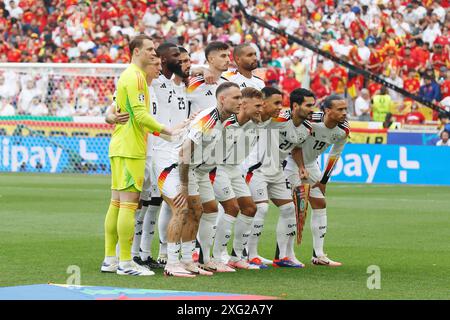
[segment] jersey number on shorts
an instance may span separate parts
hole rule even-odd
[[[316,140],[314,145],[313,148],[315,150],[320,150],[318,151],[322,150],[326,143],[326,142],[321,141],[317,140]]]
[[[152,111],[153,115],[156,115],[157,111],[157,103],[155,102],[153,102],[152,105],[153,110]]]

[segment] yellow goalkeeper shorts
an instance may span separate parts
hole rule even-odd
[[[114,190],[132,192],[141,192],[143,187],[145,168],[145,159],[138,159],[119,157],[110,157],[111,169],[111,179],[112,177],[111,189]]]

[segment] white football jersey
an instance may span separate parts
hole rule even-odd
[[[225,131],[226,142],[225,148],[226,152],[226,156],[224,160],[224,164],[229,165],[238,165],[242,163],[248,157],[250,153],[256,145],[258,140],[258,124],[254,123],[254,122],[250,120],[241,126],[237,121],[227,127]]]
[[[259,134],[258,148],[254,149],[249,157],[249,165],[252,166],[260,162],[263,174],[270,176],[278,174],[282,168],[284,162],[292,150],[297,145],[301,145],[311,134],[311,123],[306,120],[299,126],[297,128],[292,121],[290,110],[286,110],[281,112],[279,116],[275,118],[272,118],[270,124],[265,128],[267,129],[264,134]]]
[[[156,120],[168,127],[172,127],[182,122],[188,118],[188,112],[186,94],[186,88],[183,82],[180,86],[176,85],[172,79],[167,79],[163,74],[157,79],[153,80],[152,86],[155,91],[157,98]],[[179,158],[179,148],[182,142],[180,138],[175,141],[168,141],[161,138],[153,138],[153,150],[155,151],[166,160],[171,163],[177,163]]]
[[[148,87],[150,99],[150,109],[149,111],[152,116],[156,118],[157,112],[158,108],[159,110],[157,96],[153,86],[148,86]],[[153,152],[153,141],[155,138],[152,134],[148,134],[147,143],[147,156],[151,156]]]
[[[224,78],[228,81],[238,84],[241,89],[241,90],[247,87],[250,87],[255,88],[259,90],[263,89],[265,87],[265,83],[262,79],[258,77],[253,75],[250,79],[246,77],[241,74],[236,70],[237,71],[229,71],[225,72],[222,76]]]
[[[331,129],[326,127],[323,121],[324,115],[322,112],[315,112],[312,116],[311,124],[312,126],[312,133],[301,146],[303,155],[303,158],[305,166],[310,166],[317,162],[317,158],[328,149],[329,145],[333,145],[328,157],[328,161],[324,169],[323,177],[321,181],[325,184],[331,175],[332,171],[340,156],[345,146],[350,130],[349,125],[347,121],[340,123],[335,127]],[[289,157],[286,166],[287,169],[296,171],[297,167],[291,156]]]
[[[333,145],[330,156],[338,157],[342,152],[347,141],[347,138],[349,134],[349,125],[347,121],[339,124],[335,127],[331,129],[326,127],[323,121],[324,116],[322,112],[318,112],[313,114],[311,123],[313,134],[305,141],[301,147],[303,152],[304,164],[311,164],[316,162],[318,157],[331,145]]]
[[[192,114],[202,110],[216,106],[216,90],[218,86],[222,83],[228,81],[224,78],[220,77],[216,84],[206,84],[203,76],[198,76],[190,78],[189,85],[187,89],[187,96],[189,104],[189,114]]]
[[[224,128],[236,122],[236,116],[227,119],[223,124],[220,120],[218,108],[214,107],[203,110],[192,120],[187,137],[194,142],[195,145],[192,157],[191,167],[205,171],[210,171],[219,164],[223,162],[224,154],[221,141],[223,138]]]

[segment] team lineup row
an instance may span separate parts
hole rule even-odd
[[[323,249],[327,225],[325,194],[326,184],[347,140],[349,129],[346,119],[347,101],[339,96],[329,96],[321,104],[321,112],[313,112],[317,101],[311,91],[300,88],[290,93],[290,110],[282,109],[282,93],[275,88],[265,86],[264,82],[251,73],[257,66],[255,49],[247,43],[234,48],[233,57],[238,70],[229,71],[230,49],[226,43],[212,42],[206,47],[205,54],[209,66],[192,71],[188,52],[170,43],[163,43],[155,50],[153,42],[144,36],[138,36],[129,44],[133,62],[122,74],[118,82],[115,102],[108,112],[106,121],[115,125],[109,152],[112,176],[112,197],[105,221],[105,257],[100,271],[124,275],[154,275],[152,268],[164,268],[164,275],[193,278],[197,275],[211,275],[215,272],[234,272],[238,269],[262,269],[268,266],[299,268],[305,267],[295,256],[294,249],[297,224],[292,190],[303,183],[310,184],[311,226],[313,238],[313,264],[338,267],[342,264],[328,258]],[[258,253],[258,240],[261,235],[270,200],[279,208],[279,217],[276,229],[276,251],[273,259],[262,258]],[[158,223],[160,246],[158,260],[153,260],[150,248],[156,225],[158,211],[160,211]],[[333,144],[323,174],[318,166],[317,158]],[[234,226],[234,236],[231,253],[226,252]]]

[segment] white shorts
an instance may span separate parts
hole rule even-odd
[[[157,176],[155,176],[152,167],[152,158],[153,157],[149,156],[146,158],[145,169],[145,173],[143,187],[140,196],[140,200],[147,201],[151,200],[152,197],[159,197],[161,196],[157,186]]]
[[[312,187],[316,182],[320,181],[322,177],[322,173],[317,162],[309,164],[305,164],[305,167],[309,174],[309,178],[306,180]],[[300,186],[301,182],[297,166],[291,165],[285,168],[284,173],[292,187]],[[325,198],[324,196],[318,187],[311,189],[310,193],[310,197],[317,198]]]
[[[190,196],[198,196],[199,194],[202,204],[210,201],[215,200],[214,192],[212,184],[214,182],[216,174],[216,167],[209,172],[196,169],[190,169],[189,176],[189,182],[188,191]]]
[[[214,192],[217,200],[220,202],[226,201],[235,198],[247,197],[251,197],[250,191],[242,175],[240,168],[236,165],[218,165],[216,175],[213,185]]]
[[[163,160],[157,157],[153,157],[154,159],[152,164],[153,174],[155,177],[155,184],[159,194],[163,195],[168,198],[173,199],[179,194],[180,186],[179,168],[177,163],[171,163]]]
[[[292,200],[291,189],[288,181],[283,174],[284,173],[280,170],[279,174],[272,176],[266,176],[262,174],[260,170],[255,170],[250,177],[248,173],[246,180],[250,189],[252,197],[255,202],[267,201],[270,199],[288,200]]]

